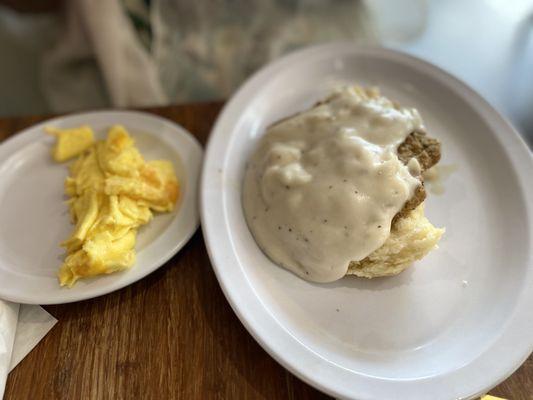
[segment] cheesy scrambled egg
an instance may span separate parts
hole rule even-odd
[[[129,268],[135,263],[135,245],[138,228],[151,220],[154,212],[168,212],[172,211],[179,195],[179,185],[171,162],[162,160],[145,161],[125,128],[119,125],[110,128],[106,140],[94,141],[92,129],[87,126],[69,130],[46,129],[58,138],[52,153],[55,161],[62,161],[79,155],[78,159],[70,166],[70,173],[65,182],[65,192],[70,197],[68,201],[72,222],[76,225],[72,235],[60,245],[66,248],[66,257],[58,275],[61,286],[72,286],[80,278],[111,273]]]

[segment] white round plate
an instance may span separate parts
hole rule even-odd
[[[219,281],[234,310],[254,338],[280,363],[302,379],[333,396],[360,399],[466,399],[481,394],[511,374],[531,352],[533,343],[533,267],[532,263],[533,189],[533,161],[528,149],[513,128],[485,101],[462,82],[428,63],[404,54],[381,48],[359,48],[352,44],[337,43],[310,48],[285,57],[261,70],[240,89],[226,106],[213,129],[207,150],[201,187],[201,219],[208,250]],[[312,284],[275,265],[260,251],[246,225],[241,204],[241,184],[246,161],[266,126],[279,119],[309,107],[340,83],[354,83],[379,86],[384,94],[405,105],[419,108],[431,135],[441,140],[443,153],[442,165],[457,169],[445,182],[445,192],[440,196],[429,194],[426,204],[427,215],[436,226],[447,227],[439,248],[399,276],[370,280],[348,277],[331,284]]]
[[[55,118],[36,125],[17,134],[0,145],[0,298],[20,303],[41,304],[66,303],[96,297],[124,287],[142,278],[158,268],[182,248],[198,227],[197,188],[202,162],[202,150],[200,145],[185,129],[170,121],[147,113],[124,111],[99,111]],[[84,124],[90,125],[98,137],[103,138],[111,124],[122,124],[128,129],[146,160],[167,159],[173,161],[181,188],[181,197],[176,208],[172,213],[156,215],[150,223],[139,230],[136,247],[138,260],[131,269],[118,273],[78,281],[71,289],[59,287],[57,272],[65,253],[58,243],[68,237],[73,229],[65,202],[63,184],[68,172],[68,163],[59,164],[52,160],[50,152],[54,139],[44,133],[43,126],[62,128],[76,127]]]

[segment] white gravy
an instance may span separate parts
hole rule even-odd
[[[337,91],[322,104],[312,109],[282,121],[269,128],[248,163],[245,174],[243,192],[243,206],[247,222],[258,245],[276,263],[311,281],[322,282],[336,281],[345,275],[350,261],[361,261],[385,242],[389,236],[392,219],[398,213],[420,184],[420,166],[413,160],[406,166],[397,157],[396,148],[414,130],[425,129],[417,110],[398,107],[374,91],[351,87]]]

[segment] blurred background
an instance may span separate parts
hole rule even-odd
[[[304,45],[335,40],[348,40],[358,43],[396,48],[428,60],[464,80],[507,116],[532,146],[533,142],[533,0],[199,0],[0,0],[0,88],[0,116],[70,112],[84,109],[110,107],[137,107],[225,99],[253,72],[269,61]]]

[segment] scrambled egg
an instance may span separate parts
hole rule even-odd
[[[58,273],[60,284],[71,287],[79,278],[111,273],[129,268],[135,263],[135,246],[137,230],[141,226],[148,223],[153,217],[152,211],[163,212],[172,211],[179,195],[179,185],[171,162],[162,160],[145,161],[124,127],[118,125],[110,128],[106,140],[94,141],[91,128],[84,126],[79,128],[65,130],[49,129],[58,139],[53,154],[55,160],[60,161],[79,155],[78,159],[70,166],[70,173],[65,182],[65,192],[70,197],[68,201],[72,222],[76,225],[71,237],[60,244],[66,249],[66,258]]]
[[[57,141],[52,151],[52,155],[55,161],[62,162],[80,154],[94,144],[94,135],[92,129],[88,126],[80,126],[82,127],[71,129],[66,129],[62,130],[50,127],[46,127],[45,130],[47,133],[56,137]]]

